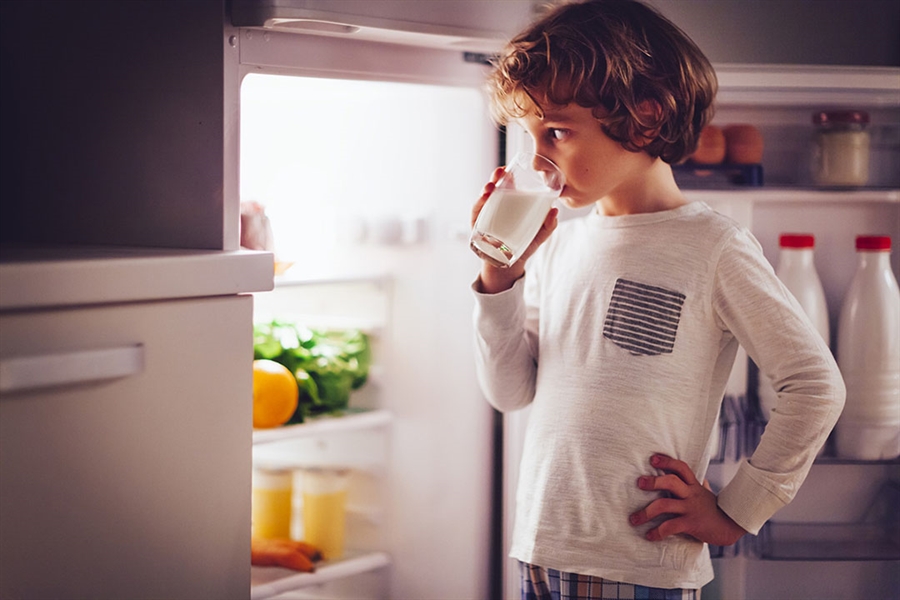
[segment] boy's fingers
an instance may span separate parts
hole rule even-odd
[[[496,183],[503,174],[503,167],[498,167],[493,173],[491,179],[484,187],[481,195],[473,207],[471,215],[471,226],[474,227],[475,222],[485,203],[496,188]]]
[[[660,541],[670,536],[685,533],[687,529],[685,520],[680,518],[675,518],[663,522],[657,527],[647,531],[645,538],[650,541]]]
[[[651,465],[664,471],[675,473],[688,485],[697,485],[699,482],[690,467],[684,462],[670,457],[663,454],[656,454],[651,457]]]
[[[472,209],[471,216],[471,226],[474,227],[476,221],[485,203],[495,188],[495,184],[493,183],[486,184],[481,197],[477,200]]]
[[[552,208],[549,212],[544,222],[535,237],[533,244],[534,249],[543,244],[556,228],[558,224],[557,216],[559,212],[557,208]]]
[[[638,478],[637,482],[640,489],[648,491],[664,490],[672,493],[679,498],[684,498],[688,496],[690,489],[680,476],[670,474],[661,476],[642,476]]]
[[[629,519],[632,525],[640,525],[659,516],[667,514],[683,514],[684,508],[681,502],[677,500],[663,498],[653,501],[643,509],[631,515]]]
[[[473,207],[471,217],[471,225],[474,227],[475,222],[485,203],[488,198],[493,192],[496,187],[496,184],[503,175],[505,167],[497,167],[492,174],[489,182],[484,186],[481,196]]]

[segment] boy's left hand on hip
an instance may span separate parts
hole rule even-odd
[[[683,534],[710,544],[725,546],[733,544],[747,532],[718,507],[716,495],[705,485],[699,481],[686,463],[662,454],[654,454],[649,463],[667,474],[660,476],[640,476],[636,483],[641,490],[669,492],[670,497],[659,498],[649,503],[645,508],[630,515],[629,522],[634,526],[638,526],[663,515],[669,517],[659,525],[647,531],[644,537],[651,541],[660,541],[671,535]]]

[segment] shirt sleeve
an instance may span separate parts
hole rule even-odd
[[[534,398],[537,366],[537,310],[535,306],[528,308],[525,301],[526,276],[516,281],[511,289],[495,294],[480,293],[480,280],[476,280],[472,287],[475,297],[474,321],[476,374],[482,390],[490,404],[503,413],[527,406]]]
[[[722,327],[733,333],[763,373],[771,377],[778,396],[776,407],[754,453],[740,465],[734,477],[721,491],[717,499],[720,508],[747,531],[756,535],[768,519],[792,500],[841,413],[845,398],[845,387],[836,363],[827,345],[794,297],[780,281],[764,256],[757,240],[747,230],[739,230],[725,243],[716,268],[713,305]]]

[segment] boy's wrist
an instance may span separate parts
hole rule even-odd
[[[524,266],[520,264],[515,264],[508,268],[502,269],[485,264],[482,268],[477,286],[479,292],[487,294],[493,294],[502,292],[512,288],[516,281],[524,275]]]

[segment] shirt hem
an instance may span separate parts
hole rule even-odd
[[[639,567],[632,565],[626,566],[611,564],[617,562],[611,559],[597,558],[598,562],[605,564],[588,566],[583,564],[584,554],[579,552],[560,552],[550,556],[534,553],[524,553],[512,551],[509,555],[513,559],[545,568],[602,578],[612,581],[665,589],[699,589],[711,582],[714,578],[711,560],[707,557],[701,564],[699,569],[691,574],[650,565]]]

